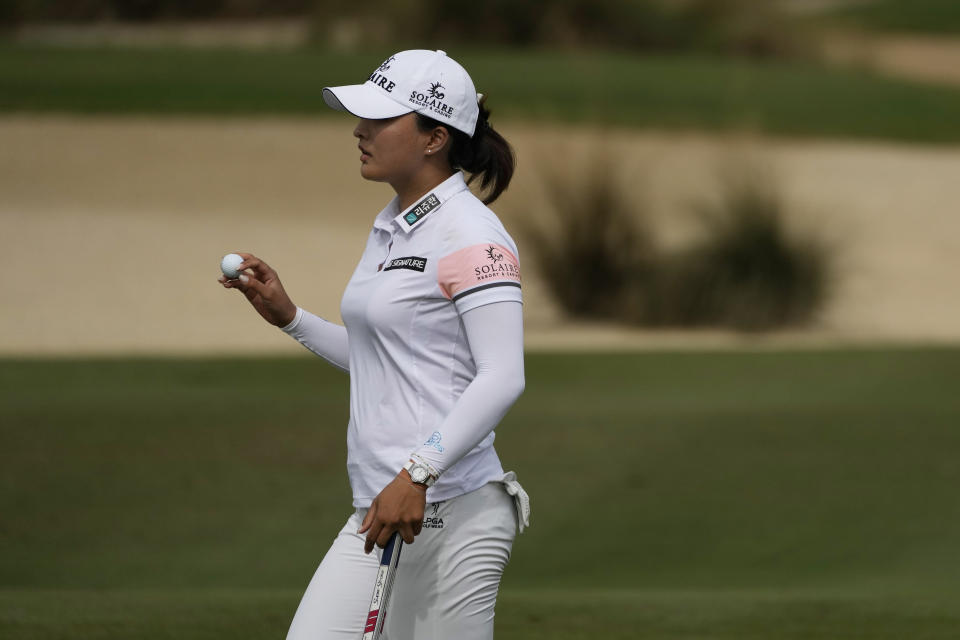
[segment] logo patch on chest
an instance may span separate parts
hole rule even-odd
[[[440,201],[435,195],[431,193],[412,208],[403,218],[411,227],[424,217],[435,208],[440,205]]]
[[[383,267],[383,271],[386,271],[398,269],[407,269],[420,272],[424,272],[427,261],[427,259],[421,257],[412,256],[408,257],[402,257],[393,259],[387,262]]]

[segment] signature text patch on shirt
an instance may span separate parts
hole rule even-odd
[[[427,258],[411,256],[409,257],[402,257],[393,259],[387,262],[383,267],[383,271],[387,271],[397,269],[407,269],[420,272],[424,272],[427,261]]]
[[[518,258],[508,249],[496,243],[485,243],[464,248],[440,259],[438,271],[439,283],[446,296],[454,300],[474,291],[496,286],[520,286],[521,278]]]

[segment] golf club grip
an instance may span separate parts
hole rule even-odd
[[[391,537],[383,550],[368,614],[365,623],[362,640],[378,640],[381,634],[386,615],[389,598],[403,541],[396,531]]]

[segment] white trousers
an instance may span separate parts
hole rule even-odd
[[[512,499],[501,482],[492,482],[477,490],[450,500],[426,505],[423,529],[412,544],[403,544],[382,635],[387,640],[487,640],[493,638],[494,609],[501,576],[509,558],[519,519]],[[356,533],[367,510],[359,509],[349,519],[334,541],[308,586],[289,629],[286,640],[360,640],[363,631],[379,564],[380,548],[368,555],[363,552],[365,537]]]

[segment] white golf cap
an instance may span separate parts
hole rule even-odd
[[[394,117],[413,112],[419,113],[473,136],[479,115],[478,96],[474,85],[467,71],[443,51],[407,50],[395,54],[383,62],[363,84],[323,88],[323,99],[329,107],[368,119],[381,119]]]

